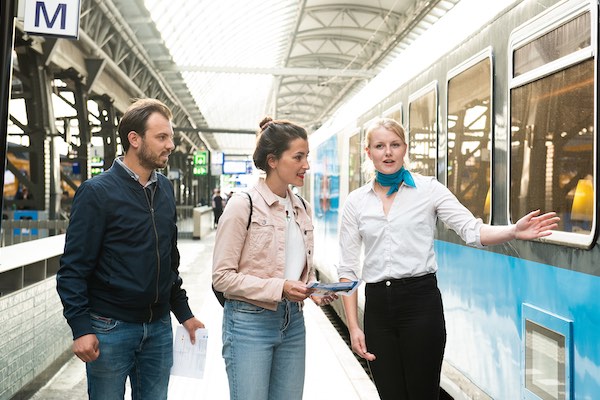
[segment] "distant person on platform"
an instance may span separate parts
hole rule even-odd
[[[57,289],[64,307],[64,315],[73,332],[73,352],[86,364],[89,399],[124,399],[126,378],[130,379],[133,399],[167,399],[170,371],[173,361],[173,340],[170,311],[184,325],[194,343],[196,330],[205,326],[191,312],[178,270],[180,257],[177,247],[176,211],[173,187],[167,178],[155,170],[167,167],[168,158],[174,147],[171,110],[158,100],[142,99],[132,104],[121,119],[118,129],[125,155],[116,159],[109,170],[82,183],[74,196],[65,247],[57,277]]]
[[[21,190],[17,192],[16,197],[15,195],[15,200],[31,200],[33,199],[33,195],[29,192],[29,189],[25,186],[23,186]],[[21,210],[27,210],[32,208],[28,205],[20,205],[18,208]]]
[[[212,197],[212,205],[214,217],[214,221],[213,226],[216,229],[218,225],[219,221],[220,218],[223,213],[224,205],[225,202],[222,196],[221,197],[220,189],[216,188]]]

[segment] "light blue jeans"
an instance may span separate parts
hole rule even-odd
[[[245,302],[228,300],[225,304],[223,322],[223,355],[228,376],[231,400],[302,400],[305,371],[305,327],[303,313],[298,303],[282,301],[275,312]]]
[[[92,325],[99,341],[100,358],[86,364],[88,388],[89,400],[123,400],[125,392],[125,382],[129,375],[133,400],[158,400],[167,399],[170,370],[173,363],[173,338],[170,313],[166,316],[152,323],[130,323],[103,317],[96,315],[92,315]]]

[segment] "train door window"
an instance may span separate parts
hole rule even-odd
[[[565,337],[558,333],[548,329],[531,321],[526,320],[525,325],[525,388],[527,389],[543,400],[565,400]]]
[[[573,345],[572,341],[573,321],[530,304],[522,303],[522,351],[521,355],[523,368],[522,383],[524,388],[523,399],[530,400],[572,400],[572,375]]]
[[[424,175],[429,176],[436,176],[436,171],[435,167],[436,163],[437,133],[437,86],[433,84],[433,87],[429,87],[416,94],[410,99],[408,109],[409,118],[408,133],[409,157],[411,161],[411,169]]]
[[[490,181],[491,159],[491,88],[492,84],[491,63],[490,56],[475,63],[469,63],[448,80],[448,98],[447,141],[448,145],[447,186],[456,196],[460,202],[464,205],[477,217],[489,223],[490,217]]]
[[[514,33],[511,47],[513,64],[510,97],[511,144],[510,153],[510,214],[513,222],[528,212],[538,208],[545,211],[555,210],[561,219],[557,231],[546,240],[588,247],[592,244],[595,224],[595,164],[594,160],[595,138],[595,95],[596,81],[594,52],[590,45],[591,41],[592,18],[586,5],[567,13],[563,11],[533,36],[531,27]]]
[[[362,161],[361,155],[363,152],[361,142],[361,136],[359,131],[349,138],[349,163],[348,167],[349,191],[350,192],[360,187],[362,183],[361,179]]]

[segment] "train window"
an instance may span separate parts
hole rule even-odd
[[[360,132],[358,132],[351,136],[349,140],[349,163],[348,170],[349,188],[349,192],[353,191],[361,186],[361,171],[362,165],[361,156],[363,152],[361,144]]]
[[[564,62],[551,64],[533,71],[523,80],[514,81],[510,92],[511,132],[510,167],[510,212],[512,221],[516,221],[521,215],[538,208],[546,211],[555,210],[561,219],[556,234],[547,239],[587,247],[592,243],[595,223],[595,195],[594,191],[595,173],[594,161],[595,131],[595,90],[596,84],[593,52],[580,52]],[[580,26],[585,22],[591,24],[589,15],[585,14],[564,24],[530,43],[539,45],[531,48],[540,52],[543,47],[552,47],[544,42],[550,40],[560,51],[553,56],[540,55],[540,61],[549,62],[568,51],[573,51],[591,41],[582,37],[591,31]]]
[[[524,399],[533,400],[568,400],[572,398],[572,364],[573,354],[572,341],[573,321],[527,303],[522,303],[522,348],[521,359],[523,375],[524,393]]]
[[[525,326],[525,388],[532,392],[541,399],[546,400],[565,400],[565,337],[559,333],[555,332],[526,319]]]
[[[489,223],[490,213],[490,177],[491,159],[491,61],[488,57],[465,70],[448,80],[448,100],[447,137],[448,147],[447,186],[466,207],[477,217]]]
[[[383,116],[386,118],[390,118],[393,119],[401,124],[403,124],[403,122],[402,118],[403,118],[402,112],[402,108],[401,106],[393,109],[385,112]]]
[[[436,176],[435,161],[436,163],[437,127],[437,90],[435,88],[427,90],[410,101],[408,106],[409,120],[408,138],[409,150],[409,157],[411,161],[411,169],[424,175],[429,176]]]
[[[591,45],[591,27],[590,14],[586,13],[579,16],[523,46],[514,51],[513,75],[515,77],[568,55]]]

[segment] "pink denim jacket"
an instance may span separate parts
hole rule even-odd
[[[226,298],[244,301],[271,310],[276,310],[278,302],[282,301],[285,263],[285,236],[286,218],[284,206],[270,190],[262,178],[256,186],[248,190],[251,197],[253,207],[250,226],[247,230],[250,207],[248,196],[244,193],[237,193],[229,200],[219,221],[215,239],[213,258],[213,284],[216,290],[224,292]],[[306,210],[301,200],[288,189],[288,196],[292,201],[295,217],[303,235],[307,262],[300,279],[306,283],[315,280],[313,265],[313,251],[314,247],[313,228],[310,205],[306,202]]]

